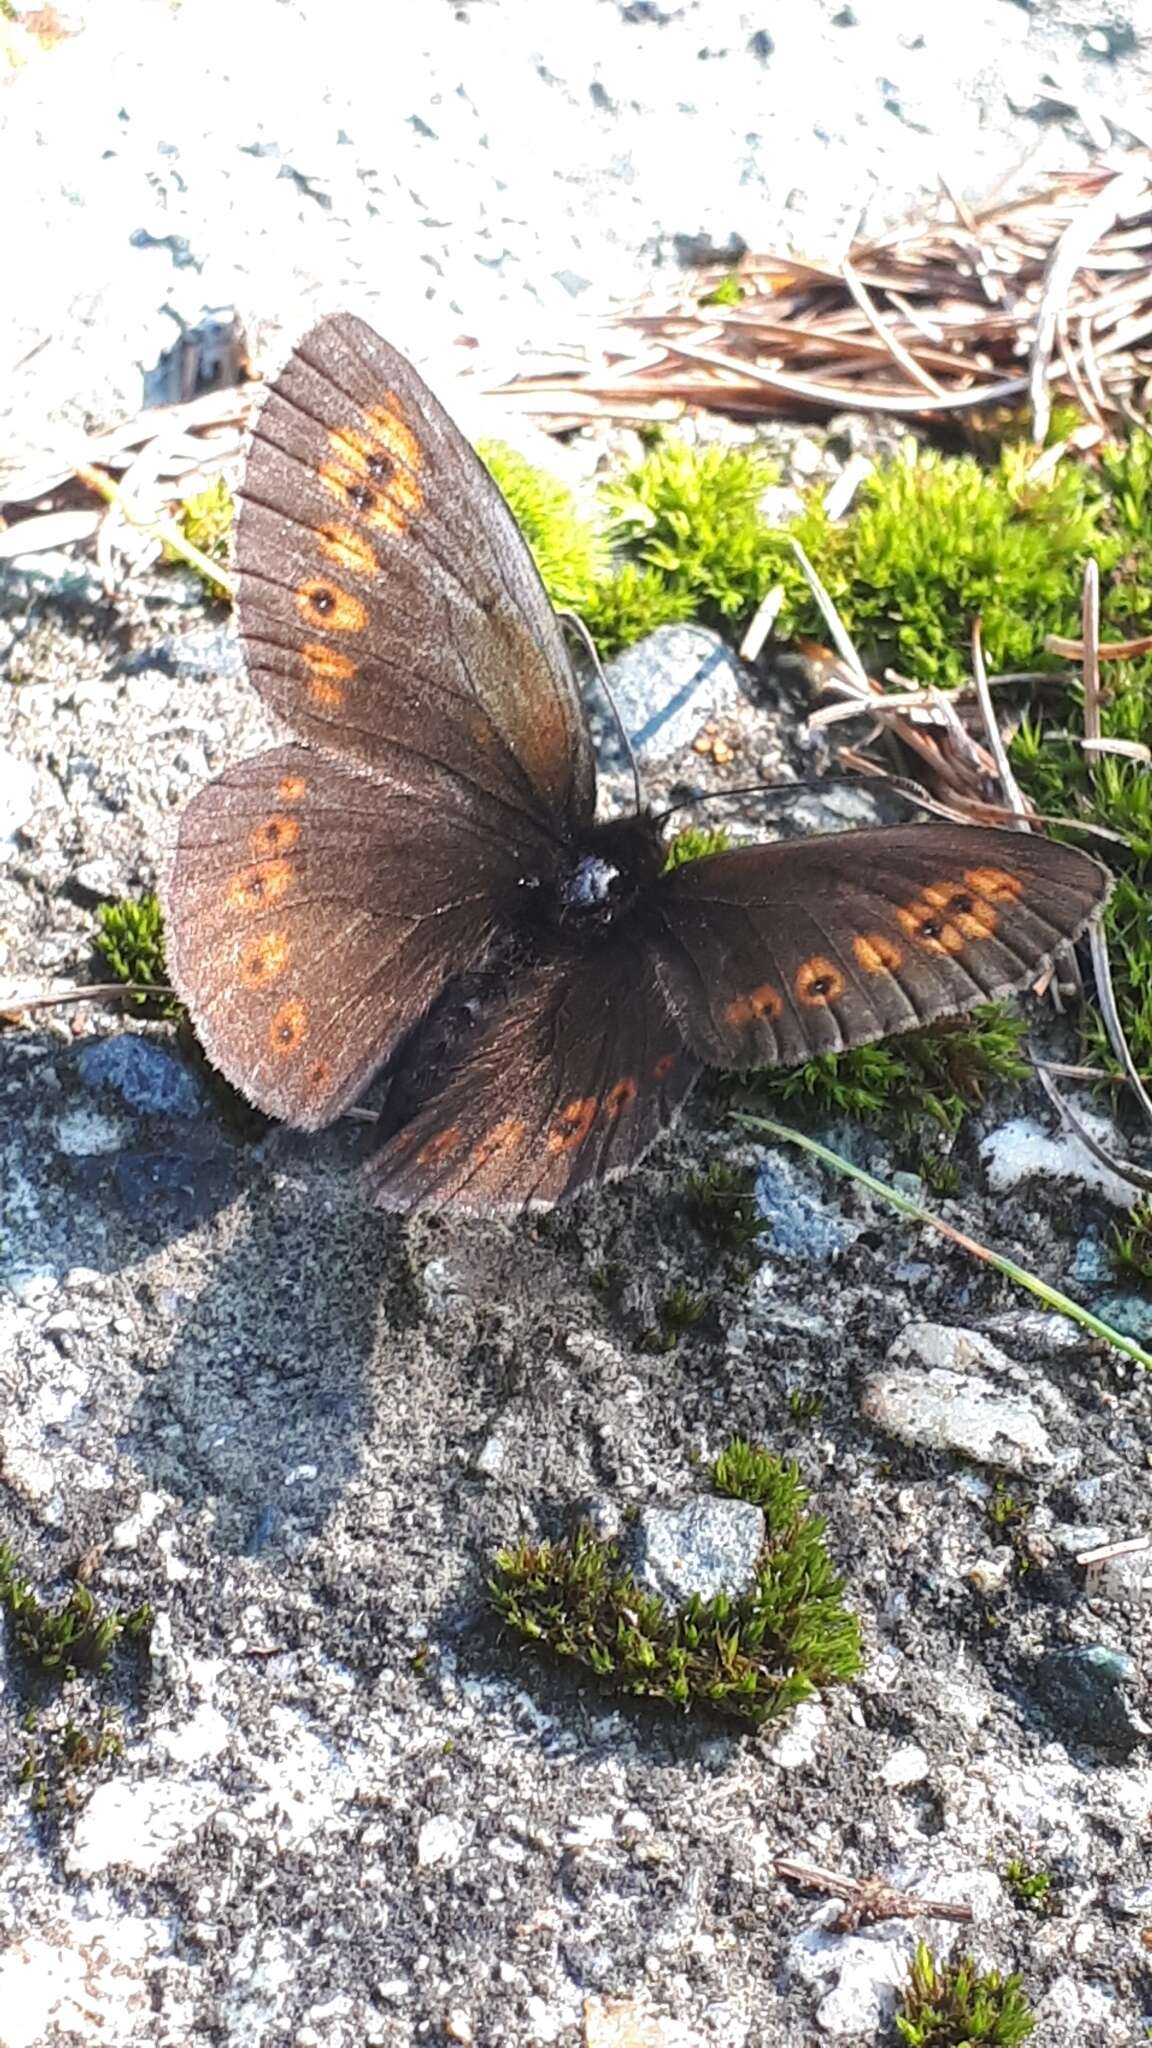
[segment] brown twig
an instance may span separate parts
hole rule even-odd
[[[774,1873],[780,1877],[841,1899],[845,1905],[833,1924],[838,1932],[849,1932],[880,1921],[902,1918],[937,1918],[959,1923],[970,1923],[975,1915],[971,1904],[929,1899],[893,1886],[877,1876],[859,1879],[778,1856],[773,1863]]]

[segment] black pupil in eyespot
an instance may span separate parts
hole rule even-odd
[[[963,894],[958,894],[952,900],[949,907],[954,912],[958,914],[968,914],[974,909],[973,900],[970,896]]]
[[[938,937],[941,930],[940,922],[934,919],[924,921],[920,929],[923,936],[930,938]]]
[[[318,588],[312,592],[312,603],[315,610],[322,614],[326,614],[332,609],[334,600],[331,592],[323,588]]]
[[[819,977],[811,982],[811,989],[814,994],[825,994],[830,989],[831,983],[829,977]]]
[[[386,481],[392,472],[393,464],[390,457],[380,454],[373,454],[368,458],[367,467],[370,475],[378,482]]]
[[[371,510],[375,502],[375,495],[366,485],[356,484],[349,487],[348,495],[350,503],[357,511],[366,512]]]

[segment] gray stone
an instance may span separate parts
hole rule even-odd
[[[628,1560],[638,1579],[666,1600],[679,1605],[696,1596],[706,1601],[723,1591],[735,1597],[750,1588],[764,1542],[765,1522],[761,1509],[747,1502],[705,1496],[680,1508],[649,1508],[642,1511],[629,1537]]]
[[[179,1058],[147,1037],[126,1033],[87,1044],[79,1054],[77,1064],[82,1079],[90,1087],[111,1089],[130,1107],[147,1114],[187,1118],[199,1115],[204,1110],[204,1097],[198,1081]]]
[[[906,1326],[889,1350],[886,1370],[867,1379],[861,1405],[871,1420],[905,1442],[924,1448],[950,1451],[1015,1473],[1050,1470],[1059,1462],[1038,1405],[1027,1394],[1009,1389],[1003,1381],[1014,1365],[994,1344],[973,1331],[919,1322]]]
[[[610,662],[605,674],[639,763],[649,768],[685,750],[711,720],[732,712],[743,699],[743,669],[720,636],[697,625],[671,625],[660,628]],[[618,766],[624,757],[618,738],[605,724],[603,758]]]

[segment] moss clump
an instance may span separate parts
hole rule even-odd
[[[555,477],[531,464],[513,448],[501,442],[483,442],[477,449],[513,513],[530,548],[553,605],[585,615],[598,585],[609,572],[608,543],[593,521],[581,509],[574,493]]]
[[[767,1230],[769,1224],[756,1202],[756,1174],[717,1160],[704,1173],[692,1173],[687,1184],[687,1207],[690,1221],[714,1250],[724,1253],[745,1254]]]
[[[1142,1197],[1134,1205],[1129,1214],[1126,1225],[1117,1227],[1114,1234],[1113,1255],[1116,1263],[1122,1272],[1144,1285],[1152,1285],[1152,1198]]]
[[[777,479],[777,468],[755,447],[696,446],[671,438],[658,444],[633,469],[602,487],[616,543],[631,557],[659,574],[667,588],[679,594],[691,607],[690,614],[716,626],[750,616],[776,577],[777,547],[760,511],[764,493]]]
[[[1052,1875],[1043,1868],[1029,1864],[1024,1858],[1017,1857],[1009,1860],[1002,1873],[1002,1881],[1017,1907],[1037,1915],[1045,1915],[1051,1912],[1054,1904]]]
[[[746,289],[737,273],[730,272],[720,279],[717,284],[698,298],[697,303],[700,307],[719,306],[734,306],[742,303],[746,295]]]
[[[657,1324],[641,1332],[639,1343],[642,1350],[658,1355],[669,1352],[675,1348],[681,1337],[701,1322],[708,1310],[709,1302],[706,1296],[695,1292],[683,1283],[677,1283],[659,1307]]]
[[[910,447],[903,456],[865,481],[850,519],[835,525],[815,502],[791,528],[803,544],[869,667],[878,672],[888,665],[920,683],[953,684],[970,675],[972,622],[982,619],[985,652],[990,670],[1027,670],[1054,663],[1041,655],[1045,634],[1077,632],[1084,559],[1093,554],[1105,570],[1119,558],[1123,543],[1107,529],[1104,493],[1089,470],[1063,463],[1041,483],[1029,479],[1032,451],[1009,446],[990,470],[968,456],[956,458]],[[781,550],[779,577],[790,594],[789,627],[825,638],[826,628],[795,562]]]
[[[138,989],[164,991],[167,983],[163,914],[156,894],[147,893],[138,898],[126,898],[99,906],[98,927],[94,942],[115,978]],[[164,1016],[179,1016],[180,1006],[167,994],[134,993],[125,999],[137,1005],[153,1002]]]
[[[759,1101],[805,1102],[821,1113],[847,1116],[868,1123],[884,1123],[907,1139],[929,1124],[954,1137],[967,1113],[992,1083],[1024,1079],[1029,1069],[1019,1054],[1026,1022],[1002,1005],[985,1005],[966,1020],[955,1020],[839,1055],[823,1055],[800,1068],[786,1071],[770,1070],[747,1076],[743,1084]]]
[[[58,1731],[45,1733],[35,1715],[25,1721],[25,1746],[16,1771],[16,1782],[27,1790],[34,1810],[41,1814],[54,1806],[71,1807],[78,1802],[76,1779],[123,1754],[123,1736],[116,1717],[101,1708],[91,1726],[66,1718]]]
[[[731,844],[730,834],[725,827],[689,826],[676,833],[668,844],[665,865],[666,872],[686,863],[728,850]]]
[[[860,1667],[860,1625],[842,1602],[843,1585],[826,1552],[823,1521],[805,1513],[807,1495],[797,1469],[748,1444],[734,1442],[710,1470],[714,1490],[753,1500],[764,1509],[767,1533],[753,1588],[737,1599],[722,1595],[673,1609],[641,1586],[623,1565],[619,1546],[581,1527],[570,1542],[524,1543],[499,1554],[489,1594],[504,1625],[534,1648],[585,1666],[618,1692],[664,1701],[679,1708],[703,1707],[754,1726],[790,1710],[818,1686],[850,1679]]]
[[[216,477],[202,490],[183,500],[177,508],[175,522],[183,536],[209,562],[225,567],[229,561],[236,509],[235,496],[226,478]],[[226,584],[213,578],[210,573],[193,563],[193,567],[212,596],[224,603],[231,603],[231,595]],[[187,560],[172,545],[165,543],[163,552],[166,560],[173,561]]]
[[[43,1604],[17,1569],[11,1548],[3,1544],[0,1548],[0,1607],[8,1616],[16,1650],[39,1675],[67,1683],[76,1679],[81,1670],[107,1672],[112,1651],[122,1639],[139,1640],[146,1637],[152,1626],[152,1610],[143,1605],[133,1610],[102,1610],[86,1585],[75,1580],[64,1602],[55,1609]]]
[[[919,1942],[895,2023],[899,2041],[908,2048],[1012,2048],[1032,2035],[1035,2023],[1016,1974],[1004,1978],[996,1971],[980,1974],[970,1956],[945,1965],[937,1962],[924,1942]]]

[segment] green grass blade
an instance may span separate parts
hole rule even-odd
[[[1152,1370],[1152,1356],[1133,1340],[1110,1327],[1090,1311],[1014,1261],[971,1238],[907,1196],[841,1156],[808,1135],[764,1117],[738,1112],[734,1119],[750,1129],[784,1143],[795,1145],[837,1172],[858,1182],[899,1212],[931,1228],[976,1257],[989,1264],[1014,1283],[1030,1291],[1050,1309],[1070,1319],[1124,1353],[1148,1370]]]

